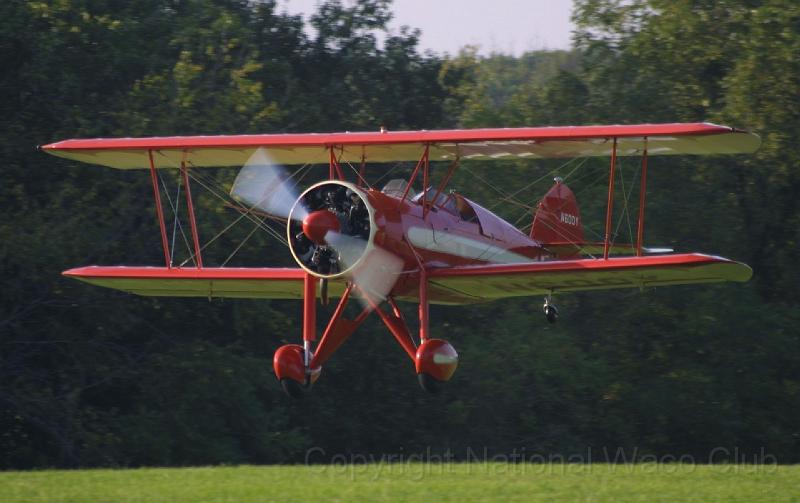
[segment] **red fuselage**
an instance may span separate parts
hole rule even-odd
[[[300,266],[315,276],[335,280],[347,279],[361,271],[390,264],[392,270],[384,282],[392,284],[391,291],[381,292],[381,296],[389,293],[402,298],[416,297],[420,279],[418,271],[473,265],[526,263],[553,258],[542,245],[490,211],[456,193],[438,194],[432,190],[410,197],[404,192],[360,188],[348,182],[330,180],[313,185],[298,198],[288,222],[288,237],[292,254]],[[368,271],[374,276],[382,271]],[[297,231],[305,236],[305,242]],[[302,224],[295,223],[302,218]]]
[[[415,296],[419,281],[416,273],[421,265],[427,270],[457,266],[480,265],[491,263],[517,263],[550,259],[552,255],[538,243],[495,214],[458,194],[439,197],[438,205],[430,201],[434,194],[428,194],[427,211],[423,206],[421,197],[403,199],[373,189],[366,191],[366,197],[373,210],[377,229],[374,244],[403,259],[405,271],[414,271],[400,276],[393,291],[400,296]]]
[[[403,258],[409,270],[419,266],[414,250],[425,268],[431,268],[492,263],[510,263],[525,262],[550,257],[541,245],[496,215],[459,195],[451,194],[449,200],[460,199],[466,207],[461,213],[455,204],[435,205],[428,201],[429,210],[423,215],[424,210],[421,198],[401,200],[374,190],[369,190],[366,195],[375,212],[375,219],[379,229],[374,243]]]

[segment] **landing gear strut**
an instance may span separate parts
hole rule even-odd
[[[552,324],[557,322],[558,317],[558,310],[555,305],[551,304],[551,300],[550,296],[546,296],[544,302],[543,307],[543,311],[548,322]]]
[[[311,388],[320,375],[323,364],[373,311],[377,314],[414,364],[420,386],[427,392],[434,394],[440,392],[444,384],[451,379],[458,365],[458,353],[446,340],[429,338],[428,319],[427,278],[422,271],[420,285],[420,345],[416,344],[394,299],[390,295],[385,299],[391,309],[386,311],[362,291],[362,295],[368,304],[358,316],[351,320],[344,317],[343,313],[353,289],[358,287],[352,283],[348,284],[316,348],[316,287],[318,282],[309,274],[304,278],[303,345],[295,344],[284,345],[276,351],[273,361],[274,370],[283,390],[292,398],[302,398]],[[320,283],[322,298],[327,297],[327,281]]]
[[[304,304],[304,337],[303,346],[293,344],[282,346],[276,351],[273,362],[275,373],[284,391],[293,398],[300,398],[309,391],[320,375],[322,366],[330,357],[364,321],[370,313],[370,309],[365,309],[353,320],[343,317],[344,309],[348,302],[353,287],[350,283],[346,288],[318,344],[314,348],[315,330],[314,316],[315,308],[313,301]],[[314,301],[313,280],[306,284],[308,298]]]
[[[323,306],[327,306],[329,304],[328,287],[328,280],[325,278],[320,278],[320,301]]]

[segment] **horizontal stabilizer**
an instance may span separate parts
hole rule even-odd
[[[565,242],[546,243],[545,248],[556,256],[584,255],[589,256],[602,256],[604,253],[604,242],[579,243]],[[636,245],[628,243],[611,243],[609,249],[609,253],[613,255],[636,255]],[[660,254],[671,253],[675,250],[665,247],[643,247],[641,251],[645,254]]]

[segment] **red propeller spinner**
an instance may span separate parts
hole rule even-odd
[[[302,224],[303,233],[312,241],[319,245],[324,245],[326,235],[331,231],[339,233],[341,229],[339,221],[336,215],[330,211],[324,209],[311,212],[303,219]]]

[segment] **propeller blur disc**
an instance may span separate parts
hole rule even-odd
[[[305,218],[307,212],[302,206],[292,209],[298,199],[298,194],[285,169],[270,158],[265,149],[258,148],[238,173],[231,190],[231,196],[236,200],[267,214],[288,219],[290,216],[301,221]]]
[[[287,236],[293,257],[302,268],[315,276],[328,279],[339,278],[350,281],[356,286],[357,295],[368,310],[388,298],[405,265],[403,259],[377,245],[374,240],[377,226],[368,193],[348,182],[328,180],[309,187],[298,198],[297,205],[303,205],[308,218],[299,223],[294,216],[294,209],[287,224]]]
[[[351,272],[351,278],[362,296],[368,296],[370,299],[362,298],[361,300],[366,308],[385,300],[390,293],[403,269],[403,260],[394,254],[379,247],[375,246],[365,252],[363,242],[356,238],[333,231],[329,231],[326,236],[326,240],[338,253],[338,258]]]

